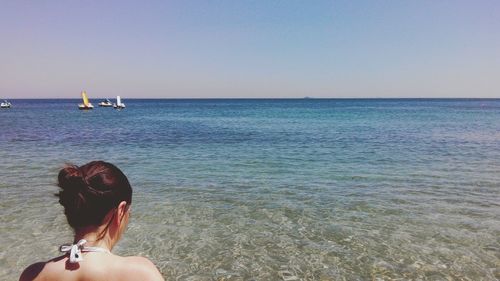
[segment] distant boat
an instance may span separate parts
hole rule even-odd
[[[121,102],[121,98],[122,97],[118,96],[116,98],[116,103],[112,106],[116,109],[123,109],[125,108],[125,104]]]
[[[11,103],[6,100],[5,100],[0,104],[0,108],[11,108]]]
[[[83,100],[83,104],[79,104],[78,107],[81,110],[87,110],[92,109],[94,108],[92,104],[89,101],[87,95],[85,91],[82,91],[81,94]]]
[[[104,99],[106,100],[101,101],[98,105],[101,107],[112,107],[113,105],[109,99]]]

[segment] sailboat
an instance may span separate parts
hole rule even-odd
[[[0,108],[9,108],[11,107],[11,103],[6,100],[5,100],[0,104]]]
[[[87,95],[85,91],[82,91],[81,94],[83,100],[83,104],[79,104],[78,107],[81,110],[87,110],[92,109],[94,108],[92,104],[89,101]]]
[[[116,109],[123,109],[125,108],[125,104],[121,102],[121,98],[122,97],[118,96],[116,98],[116,103],[112,106]]]
[[[112,107],[113,105],[110,100],[106,98],[106,99],[101,101],[98,105],[101,107]]]
[[[0,108],[11,108],[11,103],[6,100],[5,100],[0,104]]]

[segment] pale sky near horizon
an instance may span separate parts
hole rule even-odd
[[[337,98],[344,97],[483,97],[500,98],[500,0],[460,1],[418,1],[232,1],[0,1],[0,98],[78,98],[81,90],[86,90],[91,98],[121,96],[128,98],[197,98],[254,97],[258,98],[313,97]]]

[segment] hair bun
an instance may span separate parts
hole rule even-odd
[[[85,183],[83,176],[83,174],[78,167],[74,165],[71,165],[64,168],[59,172],[58,179],[58,184],[63,190],[68,191],[70,190],[77,191],[84,187]]]
[[[59,197],[59,203],[64,206],[67,212],[71,213],[71,210],[76,211],[80,209],[84,205],[86,200],[84,195],[85,185],[84,176],[80,169],[77,166],[71,165],[64,168],[59,172],[58,179],[58,186],[62,189],[57,196]]]

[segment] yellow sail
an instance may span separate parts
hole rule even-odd
[[[89,101],[85,91],[82,91],[81,93],[83,101],[83,103],[86,107],[87,106],[89,105]]]

